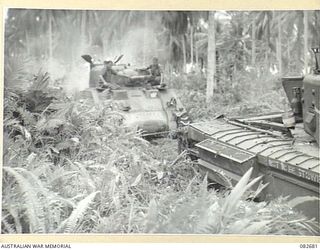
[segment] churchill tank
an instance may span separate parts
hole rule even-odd
[[[319,175],[320,171],[319,150],[319,140],[320,120],[319,113],[320,87],[319,48],[313,48],[316,60],[316,66],[311,74],[300,77],[282,77],[282,84],[290,107],[282,112],[265,114],[247,117],[232,117],[219,116],[211,121],[205,122],[192,123],[182,129],[179,138],[179,144],[180,150],[186,150],[191,157],[197,161],[200,170],[208,174],[208,178],[214,183],[225,188],[232,188],[249,169],[253,166],[253,173],[252,177],[263,176],[263,182],[269,185],[260,193],[259,200],[267,201],[279,197],[306,197],[307,202],[301,204],[296,208],[308,217],[315,218],[319,223]]]
[[[137,69],[125,64],[116,64],[121,60],[122,56],[118,56],[112,64],[112,70],[117,74],[112,74],[110,86],[102,89],[101,84],[104,80],[102,78],[104,67],[104,63],[95,62],[90,55],[85,55],[81,57],[90,64],[90,69],[89,88],[80,93],[80,98],[90,98],[98,105],[103,105],[104,100],[111,100],[114,108],[115,106],[123,117],[123,121],[124,125],[130,128],[134,128],[140,131],[144,137],[154,137],[170,135],[174,135],[180,124],[185,124],[189,119],[186,111],[176,94],[174,89],[168,88],[161,78],[161,82],[155,86],[148,81],[153,77],[147,69]]]

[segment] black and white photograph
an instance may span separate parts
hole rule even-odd
[[[8,8],[4,8],[3,61],[3,118],[1,234],[57,234],[238,235],[319,236],[320,112],[320,10],[130,10]]]

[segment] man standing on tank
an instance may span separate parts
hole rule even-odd
[[[102,88],[107,88],[109,87],[113,89],[119,88],[118,84],[112,83],[112,75],[118,75],[116,71],[112,69],[113,62],[111,61],[104,61],[104,66],[101,77],[102,83],[101,89]]]
[[[162,74],[160,66],[158,62],[158,58],[154,57],[150,66],[145,69],[150,70],[151,75],[151,79],[147,82],[151,83],[152,86],[156,85],[160,85],[161,83],[161,74]]]
[[[113,62],[111,61],[104,61],[104,68],[103,73],[102,75],[104,79],[107,83],[111,83],[112,79],[112,75],[117,75],[117,72],[116,71],[112,69]]]

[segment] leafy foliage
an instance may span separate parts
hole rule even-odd
[[[167,79],[170,86],[179,90],[178,94],[182,102],[185,106],[191,118],[196,121],[203,120],[209,120],[219,115],[236,116],[242,115],[257,114],[280,111],[283,109],[283,102],[285,99],[285,95],[280,82],[276,77],[270,74],[263,74],[259,76],[256,70],[249,71],[243,70],[243,72],[237,76],[236,82],[233,84],[230,82],[220,82],[217,90],[214,94],[210,104],[206,103],[205,83],[206,79],[204,75],[200,74],[178,75],[172,76]],[[257,96],[261,97],[258,99],[255,97]]]
[[[218,70],[216,76],[218,88],[210,104],[205,103],[205,78],[203,74],[207,52],[207,12],[149,12],[149,16],[138,11],[126,12],[108,12],[64,10],[32,10],[10,9],[6,23],[5,73],[3,178],[2,203],[2,233],[196,233],[219,234],[269,234],[314,235],[315,222],[294,210],[294,205],[310,200],[306,197],[289,201],[285,197],[268,202],[254,203],[248,199],[248,190],[255,180],[251,180],[249,171],[232,191],[218,192],[208,189],[207,178],[199,173],[196,164],[182,154],[176,155],[177,143],[167,139],[147,141],[134,131],[122,126],[122,118],[111,102],[106,101],[99,108],[91,100],[67,95],[58,88],[53,88],[53,61],[59,66],[63,60],[62,69],[66,71],[79,66],[78,54],[96,47],[101,57],[109,53],[109,43],[118,46],[123,34],[127,34],[135,26],[147,25],[150,20],[156,23],[154,32],[158,34],[156,40],[166,44],[155,49],[168,48],[169,55],[160,52],[163,61],[171,60],[171,64],[177,64],[175,70],[170,64],[164,78],[170,86],[180,90],[179,95],[194,120],[209,119],[221,114],[233,115],[259,113],[281,109],[280,99],[284,96],[278,80],[270,72],[270,68],[275,67],[275,20],[271,12],[231,12],[225,14],[231,18],[230,22],[217,21]],[[281,16],[285,34],[288,46],[283,59],[290,70],[290,62],[298,62],[297,72],[301,72],[302,58],[301,47],[303,26],[301,13],[291,12]],[[198,64],[203,63],[201,69],[187,75],[178,73],[182,59],[193,62],[190,54],[198,56]],[[319,14],[316,10],[310,19],[311,30],[316,31]],[[194,26],[194,48],[191,48],[191,30],[190,25]],[[256,52],[256,65],[250,65],[249,61]],[[247,23],[256,23],[256,32],[252,32],[252,26]],[[298,51],[298,55],[290,59],[292,51]],[[43,63],[45,70],[37,70]],[[252,52],[255,38],[256,51]],[[63,36],[65,43],[58,43]],[[145,51],[144,45],[138,47]],[[105,29],[106,22],[109,28]]]
[[[256,180],[250,180],[250,171],[230,194],[208,190],[207,178],[199,174],[196,166],[190,159],[173,154],[176,150],[176,143],[168,139],[164,139],[147,142],[137,134],[121,125],[122,116],[116,110],[112,110],[110,102],[105,102],[102,109],[94,105],[90,100],[66,99],[61,95],[42,111],[29,110],[15,90],[4,99],[13,105],[5,105],[5,143],[3,184],[2,233],[167,233],[252,234],[299,234],[303,235],[314,234],[314,222],[309,220],[289,207],[285,199],[276,200],[269,203],[257,203],[247,200],[248,195],[246,191]],[[44,86],[43,93],[50,93],[50,88]],[[13,112],[18,112],[20,116],[15,116]]]

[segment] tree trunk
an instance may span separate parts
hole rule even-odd
[[[290,72],[291,72],[291,68],[290,65],[291,61],[290,52],[290,41],[291,40],[287,39],[287,56],[288,66],[287,71]]]
[[[180,35],[182,36],[182,42],[183,58],[183,73],[186,73],[186,66],[187,62],[186,55],[186,46],[185,39],[184,35]]]
[[[304,11],[304,71],[306,75],[308,72],[308,11]]]
[[[282,35],[281,22],[280,15],[281,17],[280,13],[281,14],[279,11],[278,22],[278,35],[277,52],[277,57],[278,61],[279,71],[280,77],[282,74]]]
[[[26,45],[27,55],[29,56],[31,54],[30,51],[30,47],[31,47],[29,35],[28,31],[26,30],[25,36],[26,40]]]
[[[253,20],[252,25],[252,52],[251,63],[253,67],[255,67],[256,51],[256,41],[255,37],[256,29],[255,20]]]
[[[190,30],[190,58],[191,56],[190,61],[190,62],[193,67],[194,61],[194,54],[193,39],[193,26],[191,23]]]
[[[209,18],[208,37],[208,56],[207,75],[207,79],[206,100],[209,104],[213,96],[213,91],[217,88],[215,80],[216,66],[216,54],[215,33],[215,12],[210,10],[209,14]]]
[[[52,12],[50,11],[48,11],[48,41],[49,45],[48,58],[48,71],[51,72],[53,55],[53,50],[52,33]]]
[[[173,38],[172,34],[170,34],[169,41],[169,47],[168,45],[169,53],[169,61],[174,61],[173,54]]]
[[[271,57],[269,57],[269,52],[271,55],[271,36],[270,38],[271,33],[270,26],[270,22],[271,16],[266,13],[265,15],[267,16],[266,27],[266,37],[265,35],[266,46],[265,63],[267,71],[270,72],[270,67],[271,63],[270,61]]]
[[[49,51],[49,60],[51,60],[53,55],[53,51],[52,36],[52,15],[50,10],[48,14],[49,15],[48,20],[48,35]]]
[[[148,61],[147,63],[147,42],[148,38],[147,34],[148,22],[148,14],[146,10],[144,13],[144,27],[145,31],[144,29],[143,42],[143,65],[147,65]]]
[[[196,59],[195,64],[196,68],[195,66],[196,72],[199,72],[199,61],[198,48],[199,47],[195,46],[195,61]]]
[[[319,27],[320,25],[319,18],[318,18],[320,15],[319,16],[320,12],[318,11],[314,11],[314,27]],[[318,46],[320,46],[320,35],[318,31],[316,35],[315,33],[315,37],[314,39],[313,37],[314,41],[318,41]]]
[[[83,53],[85,49],[86,45],[86,30],[87,14],[86,10],[82,10],[81,15],[81,20],[80,37],[80,53]]]

